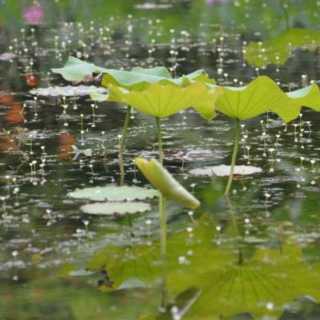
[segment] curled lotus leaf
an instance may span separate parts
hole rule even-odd
[[[201,203],[179,183],[173,177],[157,160],[153,159],[149,160],[149,161],[142,158],[135,158],[135,163],[150,183],[160,191],[166,198],[171,199],[184,206],[192,209],[196,209]]]
[[[283,121],[288,122],[298,117],[300,111],[303,106],[308,107],[317,111],[320,111],[320,94],[318,86],[314,84],[299,90],[294,91],[287,93],[283,92],[277,84],[273,80],[266,76],[261,76],[250,82],[247,86],[241,87],[223,87],[223,93],[216,102],[216,109],[232,118],[240,120],[246,120],[255,117],[268,111],[272,111],[276,113],[281,117]]]
[[[102,86],[108,87],[110,85],[119,86],[129,90],[135,90],[139,91],[144,90],[151,84],[156,83],[160,83],[164,85],[169,84],[177,86],[187,86],[195,82],[204,82],[210,84],[215,84],[214,80],[208,78],[204,70],[198,70],[188,75],[185,75],[179,78],[174,79],[168,69],[162,66],[151,68],[147,68],[135,67],[130,71],[110,69],[100,67],[70,56],[64,67],[52,69],[53,72],[60,74],[68,81],[80,81],[89,76],[102,73]]]
[[[92,187],[90,188],[78,189],[68,194],[71,197],[77,199],[87,199],[95,201],[128,201],[143,200],[152,199],[159,196],[159,192],[153,189],[149,189],[133,186],[122,186],[110,185],[103,187]]]
[[[217,99],[222,92],[222,89],[218,87],[209,87],[202,83],[196,82],[186,87],[178,87],[170,85],[163,85],[159,83],[152,84],[145,91],[129,91],[123,88],[111,85],[109,85],[109,93],[108,100],[125,103],[140,111],[159,118],[166,118],[184,109],[191,107],[195,108],[205,119],[209,120],[214,118],[215,116],[214,106]],[[95,95],[91,95],[92,99],[98,96]],[[102,98],[100,95],[98,97]]]
[[[105,203],[100,203],[88,204],[81,207],[81,210],[85,213],[93,215],[108,215],[119,216],[127,214],[131,214],[142,213],[147,212],[151,210],[151,205],[147,203],[141,202],[103,202]]]

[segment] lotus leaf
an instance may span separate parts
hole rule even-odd
[[[216,103],[216,109],[230,117],[239,120],[246,120],[257,116],[271,110],[279,115],[283,121],[288,122],[298,117],[301,109],[304,106],[320,111],[320,94],[318,86],[315,84],[299,90],[287,93],[284,93],[274,81],[268,77],[264,76],[260,76],[244,87],[223,87],[223,94],[220,95]]]
[[[215,117],[214,105],[217,99],[222,92],[221,88],[215,87],[210,88],[205,84],[196,82],[184,88],[170,85],[163,85],[159,83],[153,84],[143,91],[129,91],[125,89],[111,85],[109,85],[109,100],[121,102],[131,106],[140,111],[159,118],[165,118],[174,114],[183,109],[194,107],[205,119],[209,120]]]
[[[206,82],[211,84],[215,84],[214,80],[208,78],[203,70],[198,70],[188,75],[175,79],[171,75],[169,71],[164,67],[156,67],[147,69],[139,67],[136,67],[129,71],[102,68],[92,64],[70,56],[64,68],[52,69],[53,72],[60,74],[68,81],[79,81],[83,79],[87,76],[94,74],[103,73],[102,81],[102,85],[105,86],[113,85],[122,87],[128,90],[145,90],[150,84],[154,83],[169,84],[177,86],[187,86],[195,81],[202,82]]]
[[[103,187],[97,187],[81,189],[78,189],[68,194],[71,197],[77,199],[89,199],[95,201],[130,201],[152,199],[159,196],[158,190],[142,188],[134,186],[122,186],[110,185]]]
[[[105,203],[100,203],[88,204],[81,207],[82,211],[88,214],[97,215],[112,215],[116,216],[120,215],[129,214],[141,213],[146,212],[151,210],[150,204],[141,202],[103,202]]]
[[[192,209],[199,207],[200,203],[197,199],[175,180],[171,174],[156,160],[152,159],[148,161],[142,158],[136,158],[135,163],[145,176],[166,198],[174,200],[180,204]]]

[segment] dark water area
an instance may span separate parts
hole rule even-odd
[[[129,217],[88,215],[79,209],[89,201],[72,199],[69,193],[76,189],[118,184],[120,180],[118,152],[126,110],[124,105],[109,102],[97,103],[91,101],[87,88],[72,85],[50,70],[62,66],[71,55],[104,67],[128,70],[136,66],[146,67],[165,66],[177,77],[202,68],[221,85],[245,85],[260,74],[270,76],[286,92],[320,80],[319,30],[320,2],[296,0],[278,1],[242,0],[110,1],[0,1],[0,320],[45,319],[113,319],[118,320],[177,319],[265,319],[320,319],[320,179],[319,166],[320,134],[319,113],[305,108],[296,120],[286,125],[272,112],[243,122],[238,164],[262,168],[261,173],[236,177],[229,198],[222,196],[227,182],[225,177],[196,177],[189,172],[194,169],[230,164],[233,144],[233,121],[220,113],[213,121],[206,121],[192,108],[162,120],[165,165],[178,181],[201,201],[201,207],[193,212],[172,202],[168,203],[167,283],[168,297],[167,308],[161,307],[162,293],[158,206],[156,200],[150,200],[152,211]],[[132,162],[135,157],[157,157],[156,121],[148,115],[133,110],[125,148],[125,183],[130,186],[150,186]]]

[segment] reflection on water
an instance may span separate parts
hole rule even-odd
[[[80,206],[89,201],[71,199],[65,195],[77,188],[117,183],[120,178],[118,162],[119,136],[125,117],[125,107],[114,103],[93,105],[82,86],[74,91],[58,76],[51,73],[51,68],[62,66],[70,54],[105,67],[130,69],[134,66],[166,65],[177,77],[202,67],[221,84],[235,85],[248,82],[258,74],[265,74],[275,79],[284,90],[301,87],[319,78],[318,50],[319,3],[315,1],[287,1],[281,12],[278,1],[262,2],[257,0],[243,1],[119,1],[111,5],[104,1],[72,1],[30,3],[5,1],[0,2],[0,277],[0,319],[9,319],[116,319],[124,320],[141,319],[317,319],[319,315],[320,232],[319,227],[319,126],[316,112],[306,111],[295,122],[285,125],[271,113],[245,123],[241,130],[240,166],[250,164],[263,169],[261,174],[237,177],[229,202],[222,196],[226,183],[226,178],[210,177],[199,178],[189,175],[189,170],[228,163],[232,144],[231,123],[221,114],[213,122],[206,122],[191,109],[163,121],[165,165],[186,188],[193,191],[202,201],[201,209],[192,213],[169,202],[168,209],[168,239],[166,256],[168,295],[167,308],[160,308],[162,279],[157,204],[151,200],[152,211],[127,218],[111,218],[86,215],[80,212]],[[131,162],[135,156],[157,156],[157,140],[154,120],[143,114],[132,111],[125,152],[125,184],[142,186],[147,183]],[[31,89],[55,87],[54,92],[33,94]],[[287,22],[291,28],[285,32]]]

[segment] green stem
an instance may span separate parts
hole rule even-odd
[[[160,237],[161,251],[162,273],[162,299],[161,306],[165,308],[167,304],[167,277],[166,256],[166,200],[162,194],[163,193],[160,193],[159,199],[159,203],[160,225]]]
[[[156,118],[157,127],[158,139],[159,156],[159,161],[162,165],[163,163],[163,152],[162,139],[162,135],[160,123],[160,119],[158,118]]]
[[[165,308],[167,304],[167,278],[166,255],[166,200],[162,193],[160,193],[159,198],[159,208],[160,230],[160,241],[161,251],[162,273],[162,297],[161,306]],[[160,119],[156,118],[157,129],[158,139],[159,161],[163,165],[163,156],[162,135],[160,123]]]
[[[225,193],[225,195],[229,195],[234,175],[234,170],[236,162],[239,147],[240,133],[240,122],[237,118],[235,121],[235,137],[233,153],[232,158],[230,173],[228,181],[227,186]]]
[[[127,130],[129,125],[131,112],[131,106],[127,106],[127,109],[125,121],[121,138],[120,137],[119,150],[119,162],[121,179],[120,181],[120,185],[123,185],[124,183],[125,172],[124,167],[124,157],[123,157],[125,141],[126,140]]]

